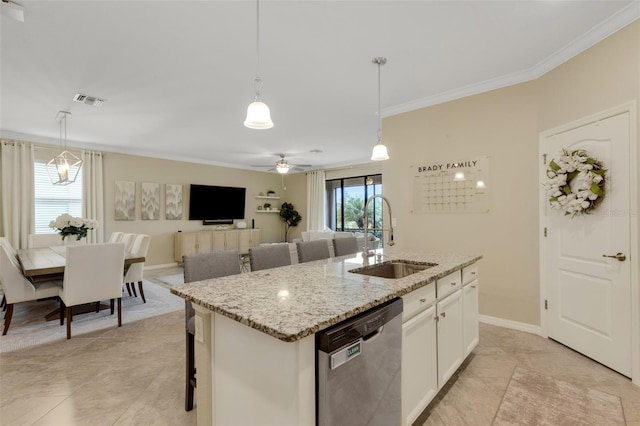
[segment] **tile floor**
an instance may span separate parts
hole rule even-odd
[[[111,328],[56,342],[0,354],[0,425],[196,425],[196,409],[188,413],[184,411],[184,370],[185,360],[183,311],[175,312],[124,324],[122,328]],[[435,399],[416,424],[433,425],[491,425],[515,367],[519,366],[578,385],[621,396],[627,426],[640,426],[640,388],[631,384],[630,380],[552,341],[527,333],[481,324],[481,340],[479,345],[444,390]]]

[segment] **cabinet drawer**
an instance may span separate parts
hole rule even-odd
[[[431,305],[436,300],[436,292],[435,285],[432,283],[417,289],[403,296],[402,295],[403,303],[403,322],[407,321]]]
[[[462,279],[461,278],[461,272],[462,271],[458,270],[448,275],[443,278],[437,280],[437,296],[438,300],[441,300],[448,295],[461,288]]]
[[[473,264],[468,266],[462,269],[462,284],[465,285],[477,279],[478,277],[478,267],[477,262]]]

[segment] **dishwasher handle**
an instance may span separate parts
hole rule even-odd
[[[368,342],[368,341],[377,337],[384,332],[384,327],[386,326],[382,325],[371,333],[366,336],[363,337],[363,341]]]

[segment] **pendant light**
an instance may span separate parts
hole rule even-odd
[[[386,64],[387,59],[383,57],[377,57],[373,58],[372,62],[378,65],[378,130],[377,132],[378,140],[376,144],[373,149],[372,153],[371,160],[378,161],[385,160],[389,159],[387,148],[382,142],[382,124],[380,96],[381,91],[380,76],[380,66]]]
[[[260,64],[259,24],[259,0],[256,0],[256,68],[255,87],[256,93],[253,102],[247,107],[247,115],[244,124],[247,127],[253,129],[270,129],[274,125],[271,119],[269,107],[260,100],[260,92],[262,85],[262,81],[259,76]]]
[[[66,149],[67,141],[67,116],[72,113],[65,111],[59,111],[58,115],[60,124],[60,147],[62,150],[63,124],[64,120],[64,149],[61,153],[50,160],[46,165],[47,172],[53,185],[67,185],[75,182],[82,164],[82,160]]]

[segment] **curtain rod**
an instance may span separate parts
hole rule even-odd
[[[14,145],[22,143],[33,145],[34,149],[45,150],[59,150],[59,146],[49,145],[42,145],[37,143],[26,141],[17,140],[9,139],[0,139],[0,143],[10,145],[16,146]],[[70,147],[70,150],[77,151],[92,153],[95,155],[101,155],[99,156],[105,155],[100,151],[94,151],[89,149],[81,148]]]

